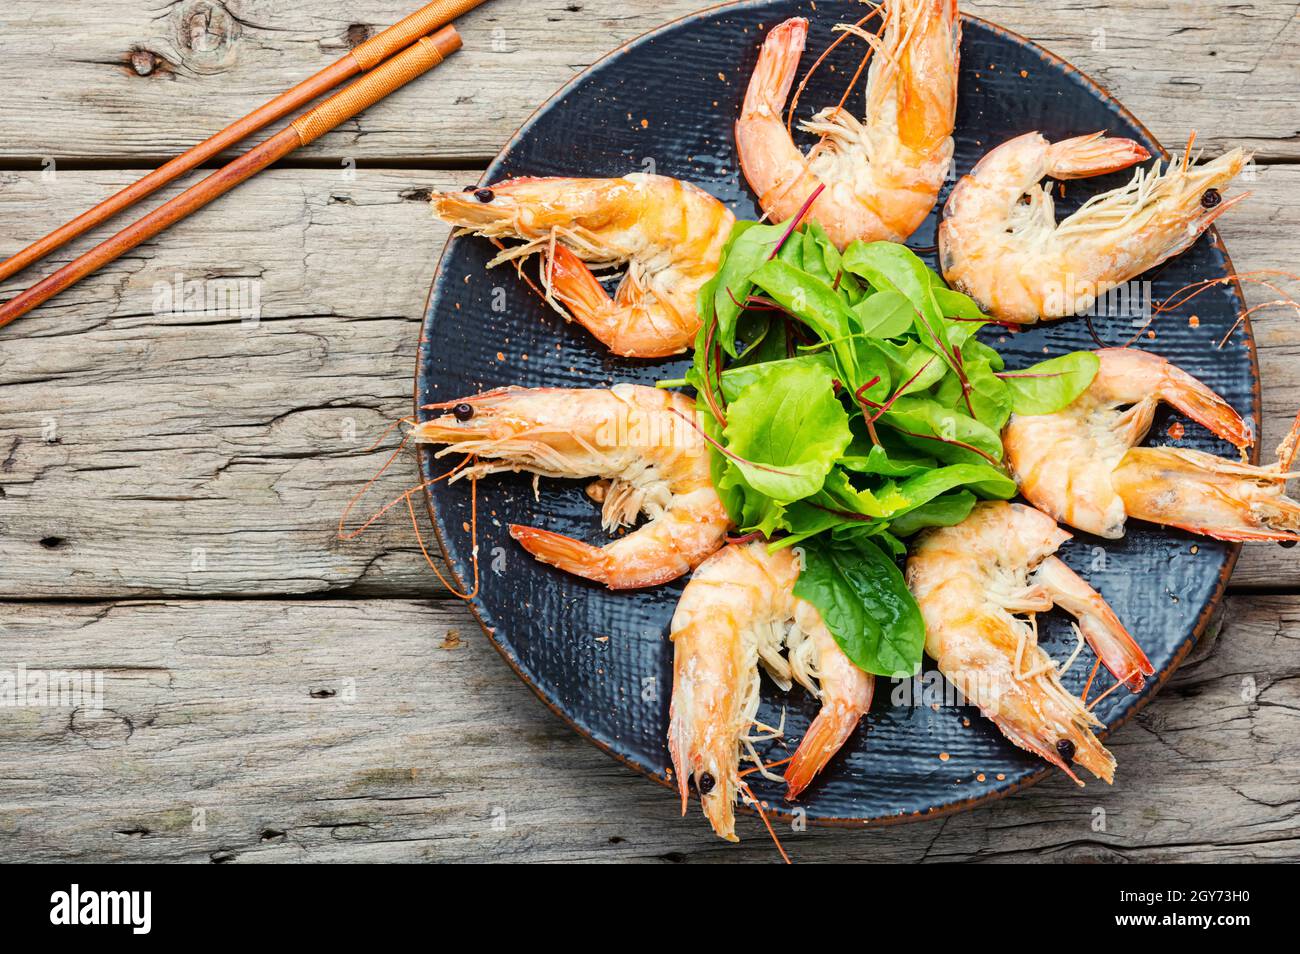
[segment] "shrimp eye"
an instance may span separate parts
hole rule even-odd
[[[482,203],[491,203],[495,197],[493,190],[486,188],[475,190],[474,194],[476,199]]]
[[[697,788],[702,796],[707,795],[714,789],[716,783],[714,778],[710,773],[706,772],[697,777]]]
[[[1058,752],[1064,760],[1068,763],[1073,760],[1076,749],[1075,743],[1071,740],[1067,739],[1061,739],[1057,741],[1056,746]]]
[[[1285,549],[1289,549],[1295,547],[1299,541],[1292,539],[1288,540],[1277,541],[1279,546]]]
[[[1206,210],[1216,208],[1221,202],[1223,198],[1217,189],[1211,188],[1205,191],[1201,198],[1201,204]]]
[[[477,191],[478,187],[474,185],[470,185],[463,188],[462,191],[464,193],[471,193]]]
[[[468,403],[459,403],[453,409],[453,414],[456,420],[463,422],[470,420],[474,415],[474,409],[472,405]]]

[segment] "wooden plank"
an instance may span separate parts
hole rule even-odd
[[[6,0],[0,20],[5,38],[6,95],[0,113],[6,135],[0,145],[0,161],[81,160],[139,161],[173,155],[334,60],[355,42],[419,3],[411,0],[184,0],[164,5],[136,0],[109,0],[71,5],[37,0]],[[1270,159],[1300,157],[1300,122],[1294,102],[1294,71],[1286,52],[1300,43],[1300,30],[1291,2],[1269,0],[1226,6],[1187,0],[1125,0],[1071,8],[990,0],[964,0],[961,7],[1031,37],[1100,80],[1167,144],[1181,143],[1193,127],[1211,152],[1242,143]],[[303,157],[367,161],[453,162],[492,156],[538,105],[600,55],[662,23],[709,6],[706,0],[670,0],[632,5],[622,0],[493,0],[461,21],[466,48],[448,65],[302,153]]]
[[[0,672],[65,670],[102,677],[102,697],[63,698],[64,706],[0,707],[0,859],[130,861],[773,861],[777,858],[756,818],[741,818],[738,847],[713,839],[696,807],[682,820],[674,795],[606,757],[551,715],[512,674],[459,603],[374,601],[207,601],[0,605]],[[981,810],[939,821],[865,831],[782,832],[787,847],[800,861],[1300,861],[1295,817],[1300,807],[1300,739],[1292,729],[1300,695],[1300,596],[1230,600],[1222,637],[1202,646],[1156,701],[1111,740],[1121,768],[1116,786],[1077,789],[1061,776]]]
[[[424,301],[447,229],[432,221],[424,198],[430,188],[453,188],[479,173],[338,173],[316,170],[265,173],[232,195],[6,330],[0,360],[5,399],[0,406],[0,560],[27,579],[18,587],[7,573],[0,594],[38,597],[103,595],[304,593],[348,587],[365,577],[413,596],[436,589],[401,511],[353,545],[335,539],[336,524],[349,499],[377,472],[397,442],[366,452],[390,424],[411,413],[412,378]],[[132,173],[62,173],[50,184],[35,174],[1,174],[0,205],[5,219],[32,235],[129,179]],[[249,305],[260,295],[261,320],[248,325],[236,307],[197,315],[173,307],[155,288],[183,281],[242,281]],[[419,481],[409,457],[376,487],[367,505],[371,511]],[[37,209],[40,223],[20,220]]]
[[[327,170],[274,171],[258,178],[205,212],[0,333],[0,563],[0,596],[18,599],[341,592],[413,597],[439,592],[401,510],[352,544],[335,540],[335,524],[348,501],[387,458],[387,450],[366,452],[388,424],[410,411],[411,377],[425,295],[447,230],[428,218],[423,192],[474,181],[478,173],[359,170],[352,180]],[[1239,270],[1289,266],[1300,217],[1300,168],[1273,165],[1260,170],[1254,197],[1224,220],[1224,237]],[[0,213],[17,242],[33,237],[133,176],[132,172],[61,173],[50,183],[36,173],[0,173]],[[1300,326],[1292,315],[1260,313],[1258,323],[1267,416],[1263,447],[1274,447],[1300,405]],[[259,282],[263,318],[255,328],[230,315],[154,314],[155,284],[173,284],[182,279],[231,278]],[[1247,548],[1234,582],[1269,587],[1300,584],[1298,551],[1256,544]],[[413,463],[406,459],[377,485],[366,509],[375,509],[418,481]],[[1270,301],[1274,293],[1251,290],[1252,302]]]

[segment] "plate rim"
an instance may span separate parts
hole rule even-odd
[[[777,0],[726,0],[659,24],[605,53],[562,84],[523,120],[486,167],[477,184],[481,186],[492,169],[498,165],[539,117],[595,71],[625,53],[667,31],[729,9],[759,8]],[[1025,790],[1057,772],[1046,762],[1028,776],[985,794],[918,811],[875,817],[802,816],[804,824],[828,828],[860,828],[893,826],[968,812]],[[1131,720],[1156,698],[1203,636],[1223,604],[1228,584],[1241,555],[1242,543],[1231,543],[1213,592],[1197,618],[1190,633],[1159,677],[1123,716],[1097,733],[1099,740],[1105,740]],[[476,599],[451,596],[467,604],[485,637],[518,678],[567,727],[609,757],[674,793],[678,790],[673,780],[627,758],[580,726],[529,677],[485,621]],[[975,14],[958,11],[963,23],[973,23],[1023,46],[1075,76],[1150,139],[1166,161],[1170,154],[1161,141],[1111,92],[1074,64],[1024,35]],[[413,415],[418,418],[424,370],[421,347],[430,318],[430,306],[445,277],[443,265],[456,236],[453,229],[439,254],[419,323],[413,386]],[[1249,357],[1255,435],[1262,435],[1262,389],[1256,342],[1249,314],[1243,314],[1240,325]],[[444,563],[458,589],[467,593],[465,580],[449,556],[428,485],[422,488],[427,514]],[[1224,260],[1239,303],[1246,303],[1245,292],[1216,224],[1205,233]],[[796,811],[769,804],[762,810],[769,819],[793,822]],[[754,808],[738,802],[736,810],[755,818],[760,814]],[[1258,464],[1261,441],[1257,439],[1249,454],[1250,462]],[[427,459],[434,451],[421,446],[420,456]]]

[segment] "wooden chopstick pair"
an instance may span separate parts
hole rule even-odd
[[[485,0],[437,0],[364,43],[316,75],[269,102],[0,264],[0,281],[5,280],[205,162],[222,151],[362,72],[366,75],[291,122],[289,126],[1,306],[0,328],[21,316],[180,221],[295,150],[311,142],[432,69],[461,47],[461,38],[449,21],[481,4]]]

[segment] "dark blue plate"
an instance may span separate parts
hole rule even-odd
[[[602,539],[598,516],[578,481],[543,480],[541,501],[534,501],[530,477],[497,477],[479,483],[483,586],[473,608],[500,653],[550,708],[611,755],[664,783],[672,651],[665,634],[683,582],[641,592],[615,594],[535,562],[507,536],[509,523],[533,524],[592,541]],[[831,41],[833,24],[862,16],[855,2],[732,3],[674,22],[618,50],[569,83],[525,124],[490,167],[485,182],[516,176],[616,176],[643,170],[693,181],[726,202],[740,218],[757,218],[754,201],[739,174],[731,130],[762,39],[770,26],[797,14],[812,20],[805,65]],[[972,707],[956,705],[933,673],[919,692],[881,680],[870,716],[799,802],[812,821],[852,824],[914,819],[970,807],[1032,783],[1052,769],[1011,745]],[[484,270],[494,250],[483,240],[461,237],[448,243],[429,297],[417,370],[417,406],[499,386],[603,386],[678,376],[686,361],[641,362],[612,358],[581,329],[548,310],[508,267]],[[1152,697],[1203,632],[1237,558],[1238,547],[1134,522],[1123,541],[1103,541],[1079,534],[1061,554],[1103,593],[1151,658],[1158,675],[1138,697],[1118,689],[1096,711],[1111,730]],[[1160,154],[1160,145],[1121,105],[1076,69],[1021,37],[978,19],[965,17],[956,137],[957,174],[965,174],[987,149],[1025,131],[1037,130],[1054,139],[1100,130],[1133,138]],[[1141,342],[1207,382],[1259,427],[1258,371],[1248,326],[1221,350],[1215,347],[1243,308],[1240,288],[1231,282],[1156,320],[1156,337]],[[1083,319],[1070,319],[1014,335],[983,332],[1015,368],[1056,353],[1096,346]],[[468,485],[437,485],[430,490],[431,511],[446,558],[461,581],[471,578]],[[1232,265],[1214,232],[1149,276],[1156,302],[1190,282],[1229,274]],[[798,688],[787,695],[766,682],[760,719],[776,725],[784,707],[787,744],[797,743],[815,712],[815,702]],[[800,110],[837,101],[862,52],[845,42],[805,92]],[[1067,656],[1075,643],[1066,617],[1055,612],[1041,617],[1040,639],[1055,658]],[[1058,212],[1067,215],[1089,196],[1126,180],[1122,174],[1070,184]],[[1093,319],[1097,334],[1108,344],[1123,343],[1135,330],[1129,314]],[[1185,419],[1181,445],[1226,454],[1230,448]],[[789,811],[781,786],[750,776],[755,790],[774,810]],[[1080,693],[1094,658],[1086,650],[1064,681],[1069,690]],[[944,191],[934,214],[910,241],[917,249],[932,245]],[[1175,416],[1163,411],[1151,439],[1164,444]],[[1094,697],[1113,683],[1103,670],[1093,688]],[[771,742],[767,757],[780,759],[786,750]],[[848,103],[862,113],[861,90]],[[426,480],[437,466],[424,456]]]

